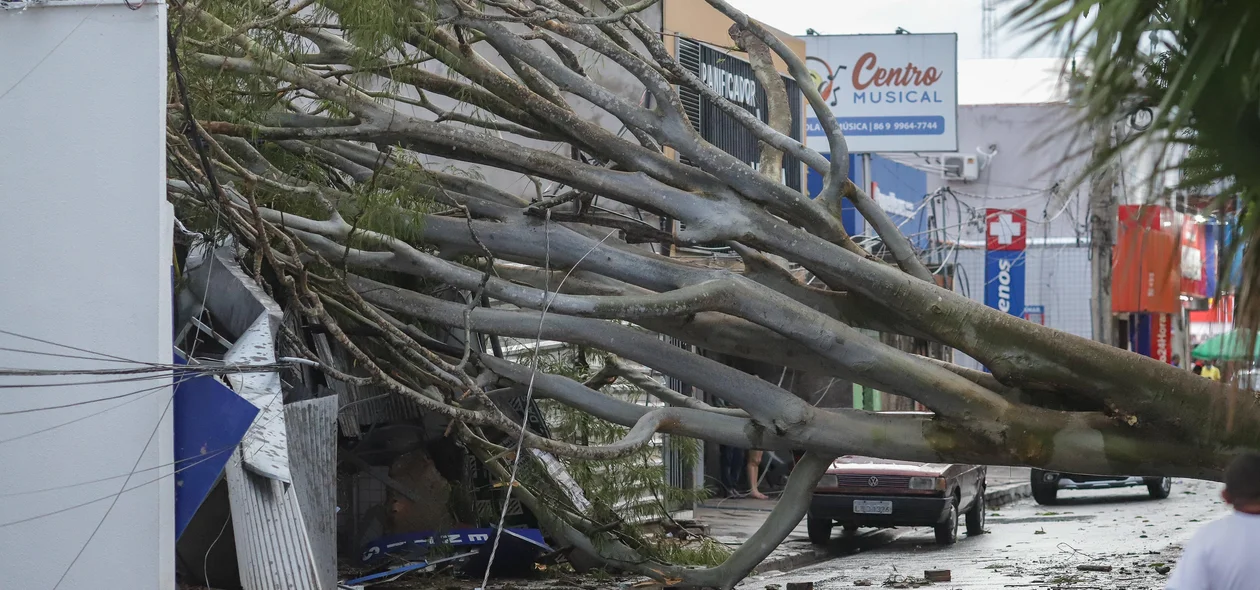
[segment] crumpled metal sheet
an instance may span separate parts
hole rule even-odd
[[[345,383],[334,379],[329,381],[328,387],[339,396],[342,410],[338,422],[342,435],[349,437],[359,437],[363,434],[361,426],[406,420],[421,417],[423,413],[418,404],[400,396],[389,394],[383,387],[372,385],[358,385]],[[320,362],[350,374],[362,374],[352,368],[353,364],[346,351],[332,342],[322,333],[314,337],[314,351],[318,356]]]
[[[244,448],[238,448],[226,468],[233,528],[242,587],[246,590],[332,590],[336,587],[322,586],[316,571],[314,554],[304,523],[297,492],[293,486],[271,478],[263,477],[245,469],[243,460]]]
[[[183,293],[192,299],[191,303],[194,307],[204,299],[205,306],[230,336],[237,337],[243,334],[255,323],[260,314],[268,314],[273,319],[271,336],[275,338],[283,316],[281,308],[241,267],[234,257],[234,249],[230,246],[222,246],[210,252],[201,247],[196,248],[190,253],[186,271],[189,288]]]
[[[323,588],[335,588],[337,580],[336,505],[337,420],[339,401],[336,395],[292,403],[284,407],[292,466],[293,487],[296,491],[314,560],[316,574]]]
[[[260,410],[241,444],[244,466],[259,475],[287,483],[292,482],[289,464],[288,447],[284,416],[284,406],[279,374],[273,370],[268,372],[229,374],[226,379],[235,392]],[[275,363],[275,335],[277,327],[269,313],[262,313],[255,321],[236,341],[223,358],[227,364],[266,365]]]

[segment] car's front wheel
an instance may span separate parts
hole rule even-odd
[[[949,508],[947,519],[939,523],[934,526],[935,539],[938,544],[945,545],[950,545],[956,543],[958,536],[958,503],[956,498]]]
[[[817,545],[825,545],[829,543],[831,539],[833,524],[832,518],[821,518],[809,517],[807,521],[807,531],[810,542]]]
[[[986,513],[985,488],[981,488],[971,507],[967,512],[965,516],[966,529],[968,536],[973,536],[983,534],[985,525]]]
[[[1154,499],[1165,499],[1169,497],[1171,490],[1172,481],[1170,477],[1161,477],[1163,478],[1148,479],[1147,484],[1149,495]]]

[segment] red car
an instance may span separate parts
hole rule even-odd
[[[839,523],[847,532],[863,527],[930,526],[934,528],[936,541],[941,544],[951,544],[957,541],[959,519],[964,518],[968,535],[983,534],[985,522],[985,466],[905,462],[854,456],[838,458],[817,483],[808,513],[807,528],[810,541],[818,545],[830,542],[833,526]]]

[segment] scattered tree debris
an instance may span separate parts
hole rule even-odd
[[[883,587],[896,588],[917,588],[931,585],[933,583],[926,579],[903,576],[893,573],[883,583]]]
[[[1090,564],[1082,564],[1077,566],[1077,569],[1081,571],[1102,572],[1110,572],[1114,569],[1111,565]]]

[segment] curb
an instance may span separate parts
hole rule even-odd
[[[788,572],[820,563],[837,556],[821,549],[815,549],[808,552],[771,559],[767,559],[757,566],[749,575],[755,575],[767,573],[771,571]]]
[[[772,571],[787,572],[817,564],[839,556],[824,549],[815,549],[805,552],[765,560],[754,569],[752,575],[762,574]],[[1027,482],[1006,484],[986,490],[985,497],[986,506],[991,509],[1011,504],[1031,496],[1031,484]]]
[[[765,560],[755,568],[751,575],[758,575],[775,571],[785,573],[835,558],[851,554],[853,551],[839,551],[834,548],[819,548],[811,545],[811,549],[794,554],[782,556]],[[891,529],[874,529],[858,533],[857,538],[869,537],[885,533]],[[859,551],[864,551],[868,548],[863,548]]]
[[[703,502],[697,505],[698,507],[707,509],[718,510],[722,510],[742,512],[754,512],[769,513],[773,510],[770,508],[766,508],[739,506],[724,506],[719,503],[707,503]]]
[[[995,488],[986,490],[985,499],[987,508],[996,508],[1014,503],[1024,498],[1030,497],[1032,493],[1030,482],[1023,482],[1003,485]]]

